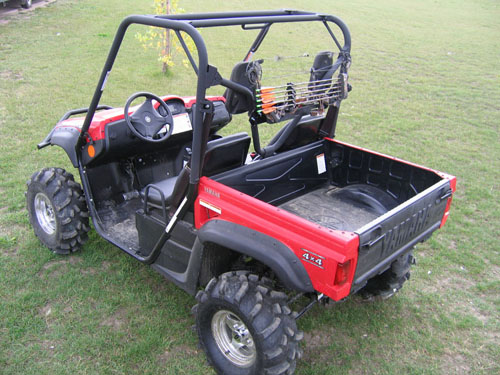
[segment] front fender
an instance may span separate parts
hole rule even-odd
[[[70,160],[75,168],[78,168],[78,163],[75,148],[77,140],[80,134],[79,130],[73,127],[55,127],[44,140],[38,145],[38,149],[44,148],[49,145],[56,145],[62,147],[66,152]]]
[[[286,287],[301,292],[313,292],[314,290],[312,283],[304,267],[292,250],[281,242],[269,236],[240,225],[231,222],[220,220],[211,220],[204,225],[198,232],[198,236],[201,242],[211,242],[225,247],[245,255],[250,256],[271,268]]]

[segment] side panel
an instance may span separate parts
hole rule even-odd
[[[318,174],[317,156],[326,153],[322,140],[302,147],[299,152],[284,152],[271,158],[267,158],[234,170],[214,176],[214,180],[258,199],[276,206],[285,201],[307,192],[328,181],[327,173]]]
[[[294,260],[301,263],[307,272],[315,290],[328,296],[335,300],[339,300],[346,297],[349,293],[354,271],[349,276],[347,282],[340,285],[334,285],[335,273],[338,263],[351,262],[351,269],[355,268],[359,243],[359,239],[357,235],[351,232],[331,230],[311,223],[299,217],[207,178],[203,177],[200,182],[198,198],[195,203],[195,225],[197,229],[203,230],[203,226],[213,220],[222,220],[237,224],[275,239],[290,249],[295,256]],[[267,248],[268,256],[271,260],[275,254],[275,249]],[[311,262],[311,256],[316,260]]]
[[[371,156],[376,156],[385,159],[415,167],[421,170],[431,172],[436,175],[443,179],[449,180],[453,192],[457,191],[456,190],[456,177],[443,172],[426,167],[394,157],[357,146],[344,142],[328,138],[325,138],[326,141],[330,142],[334,145],[354,149],[363,152],[371,154]]]
[[[333,142],[326,142],[329,159],[329,167],[330,177],[333,184],[341,187],[356,184],[362,184],[377,187],[392,196],[400,205],[443,179],[432,170],[425,169],[400,160],[372,152],[365,149],[361,149],[335,141]]]

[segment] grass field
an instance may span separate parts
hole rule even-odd
[[[304,355],[296,374],[500,374],[500,125],[500,4],[494,0],[399,1],[395,0],[334,2],[326,1],[236,1],[180,1],[187,12],[256,9],[295,8],[335,14],[347,22],[353,37],[351,80],[353,91],[343,104],[336,138],[421,164],[458,176],[458,188],[447,225],[416,251],[418,262],[411,279],[397,296],[389,300],[367,303],[356,297],[328,308],[316,307],[298,323],[305,332]],[[82,251],[67,258],[52,254],[37,241],[30,227],[24,201],[25,182],[33,172],[45,166],[60,166],[73,171],[64,151],[54,148],[36,151],[36,147],[66,110],[88,106],[117,25],[126,14],[152,13],[152,1],[120,0],[58,0],[49,6],[13,16],[0,29],[0,374],[213,374],[197,346],[190,309],[195,300],[93,233]],[[130,94],[143,88],[164,95],[166,86],[175,94],[192,94],[183,74],[161,77],[154,52],[142,50],[131,34],[120,60],[125,69],[114,72],[107,103],[121,106]],[[205,32],[209,45],[222,51],[214,59],[224,74],[249,45],[247,39]],[[284,35],[268,50],[295,54],[315,42],[308,35]],[[145,53],[154,63],[143,67],[133,52]],[[242,120],[235,126],[250,131]],[[223,46],[234,45],[240,49],[230,50]],[[284,47],[288,42],[296,49]]]

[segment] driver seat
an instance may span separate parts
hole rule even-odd
[[[205,153],[203,171],[203,175],[210,176],[220,173],[242,166],[245,162],[251,139],[247,133],[242,132],[210,141],[207,145],[207,149]],[[147,204],[153,207],[160,208],[171,206],[176,207],[184,195],[189,183],[190,169],[187,163],[179,174],[150,184],[141,189],[140,194],[143,201],[147,201]]]

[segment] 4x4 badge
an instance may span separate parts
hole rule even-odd
[[[323,268],[325,258],[308,250],[302,248],[301,250],[305,252],[302,255],[302,260],[306,262],[314,265],[324,270],[324,266]]]

